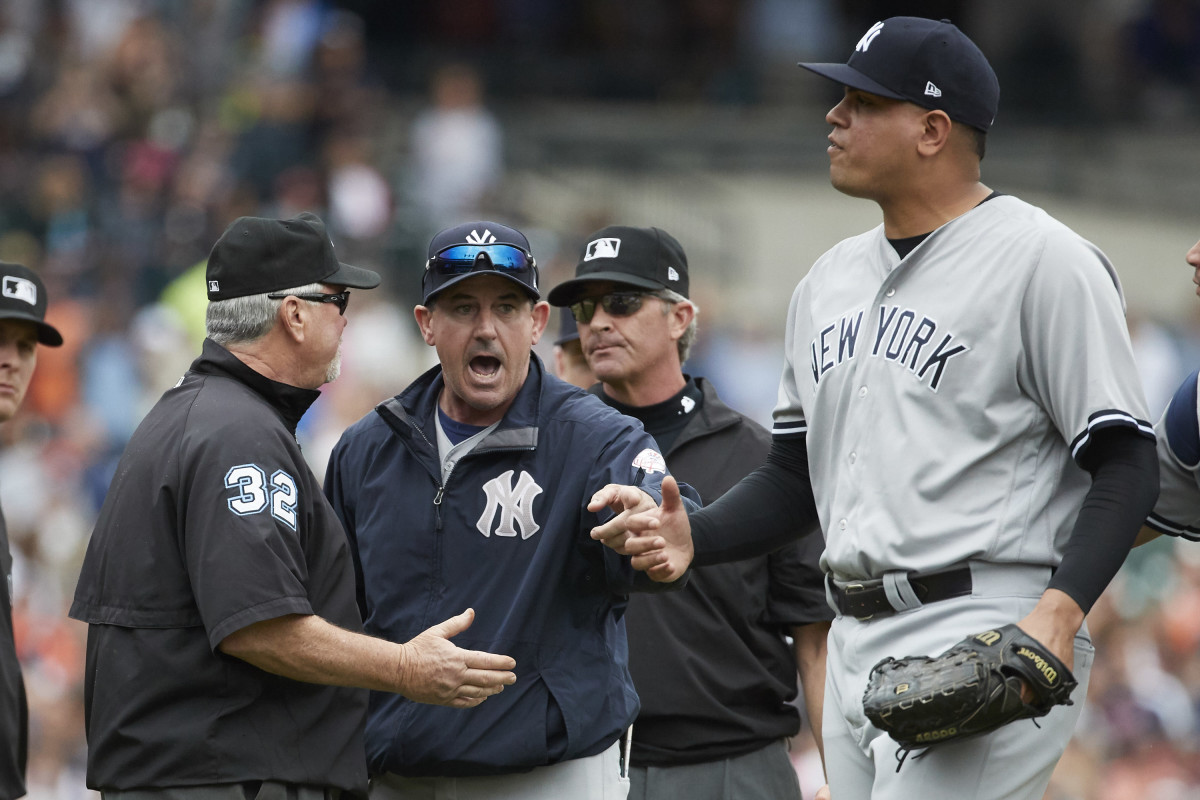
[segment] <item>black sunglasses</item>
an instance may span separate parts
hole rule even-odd
[[[340,315],[344,315],[348,304],[350,293],[349,289],[339,293],[331,294],[269,294],[268,299],[285,299],[286,297],[293,296],[299,299],[312,302],[325,303],[334,303],[338,308]]]
[[[601,306],[608,315],[616,317],[624,317],[636,313],[642,306],[644,299],[651,294],[643,292],[613,292],[598,298],[587,298],[570,305],[570,309],[576,321],[587,324],[592,320],[597,305]]]

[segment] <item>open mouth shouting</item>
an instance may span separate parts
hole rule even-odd
[[[471,372],[476,376],[482,378],[490,378],[496,375],[499,371],[501,367],[501,362],[497,357],[486,354],[474,356],[470,361],[469,365]]]

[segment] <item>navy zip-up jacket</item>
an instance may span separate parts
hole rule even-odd
[[[324,487],[351,540],[366,632],[401,643],[471,606],[477,613],[472,627],[454,639],[459,647],[511,655],[516,661],[517,682],[473,709],[465,710],[415,703],[395,694],[372,692],[366,735],[369,772],[419,776],[455,776],[511,773],[604,752],[634,720],[640,706],[628,670],[624,611],[630,590],[659,588],[612,550],[589,538],[590,529],[612,515],[589,513],[585,506],[595,492],[610,483],[640,485],[658,500],[666,467],[654,441],[639,423],[547,373],[533,354],[527,379],[500,424],[454,466],[443,486],[437,442],[437,400],[444,386],[440,366],[428,371],[407,389],[347,429],[332,452]]]

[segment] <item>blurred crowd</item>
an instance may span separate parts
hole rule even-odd
[[[40,350],[38,371],[21,414],[0,430],[0,494],[15,553],[15,624],[31,707],[29,796],[35,800],[70,800],[87,795],[83,782],[82,627],[65,617],[83,549],[123,445],[147,408],[184,372],[203,338],[204,257],[225,226],[239,215],[286,217],[311,209],[325,219],[342,260],[377,270],[385,277],[380,291],[352,295],[342,377],[304,419],[300,436],[318,476],[340,431],[435,362],[411,320],[426,243],[436,229],[473,217],[513,221],[530,235],[548,286],[570,274],[582,235],[609,222],[604,213],[567,222],[528,219],[504,186],[507,164],[503,117],[487,102],[490,97],[601,102],[612,99],[762,102],[770,57],[794,63],[799,48],[816,53],[891,12],[891,4],[778,0],[440,0],[436,3],[321,2],[317,0],[0,0],[0,259],[28,265],[43,274],[53,300],[48,319],[64,334],[65,347]],[[1089,621],[1099,652],[1084,722],[1047,795],[1055,800],[1176,799],[1200,793],[1200,545],[1161,540],[1136,551]],[[1137,77],[1138,100],[1164,113],[1200,107],[1200,3],[1190,0],[1102,3],[1119,58]],[[1064,10],[1084,3],[1023,3],[1037,31],[1013,32],[1011,22],[993,30],[1014,56],[997,63],[1032,67],[1019,48],[1035,49],[1044,71],[1074,77],[1081,90],[1068,99],[1104,115],[1104,94],[1087,92],[1091,52]],[[709,316],[689,372],[710,376],[733,406],[770,403],[781,347],[723,337],[723,319]],[[1142,339],[1154,414],[1200,355],[1200,341],[1158,324]],[[987,19],[996,16],[987,3],[913,2],[912,14]],[[797,763],[807,793],[820,784],[813,752],[797,744]],[[1017,94],[1019,106],[1054,107],[1061,98]]]

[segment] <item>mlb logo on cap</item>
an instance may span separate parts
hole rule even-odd
[[[33,324],[36,328],[38,341],[47,346],[60,346],[63,341],[58,330],[45,321],[47,306],[47,297],[44,285],[39,275],[23,265],[0,262],[0,319],[22,320]]]
[[[19,277],[6,275],[3,279],[2,292],[4,297],[23,301],[32,306],[37,306],[37,286],[31,281]]]
[[[589,261],[599,258],[615,258],[619,257],[621,242],[621,238],[601,238],[591,241],[586,247],[583,261]]]
[[[558,285],[547,296],[552,305],[566,307],[576,302],[594,288],[595,282],[608,282],[621,288],[628,287],[650,291],[670,290],[686,298],[689,292],[688,264],[682,245],[671,235],[660,228],[613,225],[594,232],[585,246],[576,267],[575,278]]]

